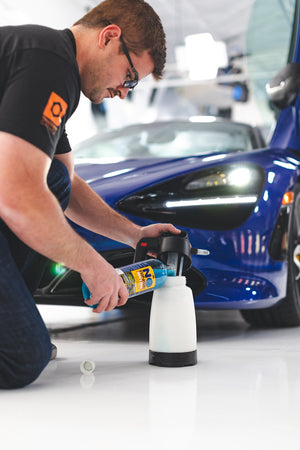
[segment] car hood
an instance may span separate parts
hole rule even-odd
[[[102,180],[103,182],[116,177],[119,179],[129,174],[135,172],[136,174],[145,172],[151,167],[159,169],[161,167],[165,165],[169,166],[170,162],[174,163],[174,160],[159,158],[155,159],[128,159],[126,160],[106,163],[102,160],[84,159],[75,161],[76,171],[82,178],[90,184],[98,180]]]
[[[221,155],[219,154],[172,159],[168,158],[144,159],[131,159],[110,163],[104,163],[100,160],[92,160],[88,161],[82,160],[76,161],[76,172],[99,194],[108,201],[113,202],[131,193],[149,186],[192,171],[213,165],[236,160],[239,156],[235,153]],[[243,160],[246,156],[246,152],[243,152]],[[252,155],[257,151],[251,151]]]
[[[138,189],[145,187],[178,174],[181,174],[186,171],[191,171],[191,166],[197,162],[197,168],[202,158],[196,157],[185,158],[171,159],[167,158],[147,159],[130,159],[113,163],[105,163],[95,160],[90,162],[80,161],[76,161],[76,172],[97,192],[102,196],[111,195],[116,192],[119,199],[121,191],[127,194]]]

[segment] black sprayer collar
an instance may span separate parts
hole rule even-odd
[[[148,258],[147,257],[148,252],[157,253],[157,258],[165,264],[168,265],[168,261],[171,254],[178,254],[176,272],[178,274],[180,264],[182,267],[182,273],[185,273],[191,266],[191,255],[192,251],[190,242],[186,232],[184,230],[179,234],[174,234],[167,232],[156,238],[145,238],[140,240],[137,245],[134,258],[134,262],[141,261]]]

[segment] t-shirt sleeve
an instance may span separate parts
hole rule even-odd
[[[70,145],[68,137],[66,132],[65,129],[56,147],[56,151],[55,154],[62,154],[67,153],[72,151],[71,145]]]
[[[0,130],[13,134],[33,144],[52,158],[58,145],[58,152],[63,153],[70,150],[70,146],[64,130],[66,121],[72,114],[77,105],[80,88],[78,88],[78,80],[71,64],[67,61],[53,53],[39,50],[28,50],[19,53],[11,63],[11,76],[6,86],[0,106]]]

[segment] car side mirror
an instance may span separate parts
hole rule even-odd
[[[270,100],[277,108],[281,109],[285,109],[286,107],[294,105],[299,92],[300,84],[300,63],[288,63],[266,86],[266,90]]]

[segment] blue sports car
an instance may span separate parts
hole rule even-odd
[[[196,307],[207,309],[238,309],[248,323],[258,326],[295,326],[300,324],[300,98],[300,59],[299,36],[294,32],[293,53],[290,53],[290,63],[267,84],[268,94],[278,112],[278,120],[270,143],[267,147],[258,129],[242,124],[214,118],[164,122],[133,126],[101,135],[82,144],[76,151],[76,170],[107,203],[140,225],[156,222],[170,222],[187,232],[193,247],[207,250],[207,255],[193,255],[192,267],[187,274],[187,284],[192,288]],[[45,275],[36,297],[37,302],[82,304],[81,283],[78,274],[49,262],[49,270]],[[73,224],[74,228],[117,268],[133,261],[133,250],[121,244],[90,232]],[[298,24],[298,5],[296,1],[296,20]],[[140,301],[151,299],[140,296]]]
[[[155,221],[171,222],[188,233],[192,246],[209,251],[207,256],[193,255],[193,267],[187,274],[187,283],[193,290],[196,308],[228,308],[241,309],[245,318],[252,323],[295,324],[300,321],[300,299],[298,289],[300,244],[297,240],[298,231],[297,216],[300,212],[300,187],[297,183],[300,173],[300,162],[294,150],[264,148],[264,141],[258,129],[246,125],[210,117],[183,121],[164,122],[133,126],[101,135],[82,144],[76,152],[76,171],[113,207],[140,225],[145,225]],[[81,281],[78,274],[55,265],[48,268],[57,272],[55,277],[47,273],[36,297],[39,302],[82,304]],[[90,232],[73,224],[74,228],[83,236],[116,267],[130,263],[133,259],[133,250],[121,244]]]

